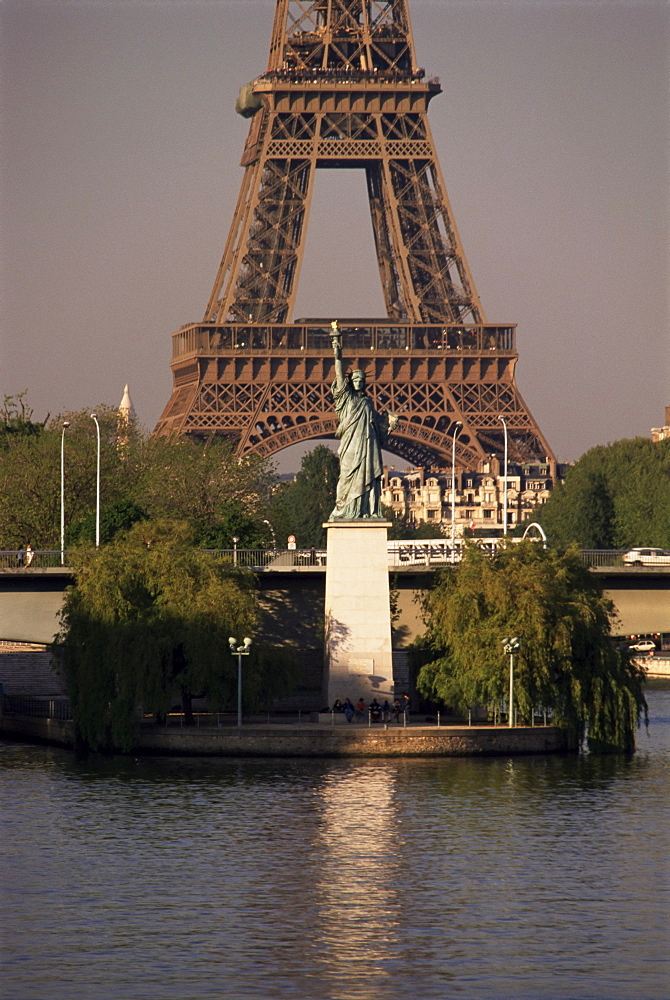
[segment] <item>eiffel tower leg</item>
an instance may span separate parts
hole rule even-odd
[[[553,456],[516,388],[514,374],[517,357],[513,325],[489,327],[475,289],[442,178],[427,115],[429,102],[442,91],[437,79],[426,80],[416,63],[407,0],[277,0],[268,69],[249,86],[239,109],[252,118],[242,160],[245,172],[235,214],[203,322],[178,330],[173,339],[174,390],[156,433],[223,434],[235,441],[240,452],[268,456],[297,441],[333,435],[335,423],[328,389],[333,376],[328,331],[331,317],[298,327],[292,320],[316,168],[364,168],[387,320],[362,323],[339,316],[346,351],[353,364],[368,367],[370,390],[378,404],[403,414],[393,450],[414,462],[448,464],[456,420],[462,423],[457,445],[460,462],[471,468],[502,447],[501,415],[507,420],[512,460],[523,461]]]
[[[314,163],[308,159],[298,158],[287,160],[263,157],[247,168],[245,180],[228,241],[204,319],[211,322],[286,322],[293,309],[306,226],[313,187]]]

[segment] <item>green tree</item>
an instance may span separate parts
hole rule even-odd
[[[291,534],[295,535],[300,549],[314,546],[320,548],[325,545],[325,530],[322,526],[328,519],[334,507],[339,473],[339,460],[331,449],[324,445],[319,445],[304,456],[294,482],[280,486],[273,497],[270,519],[275,527],[278,540],[284,539]]]
[[[189,522],[199,545],[212,548],[231,547],[233,534],[240,538],[241,547],[256,547],[267,537],[262,521],[267,512],[272,476],[267,464],[253,455],[238,461],[230,443],[216,439],[201,444],[184,439],[148,438],[137,425],[119,427],[118,410],[99,405],[95,410],[100,428],[101,458],[101,541],[105,543],[143,516],[152,519],[168,516]],[[30,412],[8,397],[5,401],[5,426],[11,428],[0,438],[0,548],[11,549],[29,543],[36,549],[54,549],[60,545],[61,447],[64,443],[66,545],[95,540],[97,433],[90,409],[67,413],[41,425],[30,422]],[[64,421],[69,423],[63,440]]]
[[[103,545],[108,543],[120,533],[128,530],[139,521],[148,519],[146,513],[135,501],[127,499],[121,499],[112,504],[101,507],[100,518],[100,540]],[[96,513],[94,509],[70,527],[66,533],[66,542],[68,546],[83,544],[94,544],[96,536]]]
[[[424,521],[418,522],[412,521],[407,515],[396,515],[392,507],[383,505],[382,509],[385,516],[391,523],[388,533],[389,540],[427,540],[443,538],[447,537],[439,522]]]
[[[4,395],[2,410],[0,412],[0,448],[5,447],[14,437],[35,436],[41,434],[44,428],[44,424],[32,421],[33,410],[24,402],[27,390],[14,396]]]
[[[132,496],[150,518],[169,517],[188,521],[195,531],[197,542],[207,548],[231,548],[233,535],[239,536],[241,547],[255,547],[267,536],[261,521],[267,515],[272,479],[268,463],[254,455],[237,458],[233,445],[217,437],[200,444],[185,438],[150,438],[140,444],[133,458],[136,479]]]
[[[593,747],[631,751],[635,744],[635,732],[646,706],[642,688],[644,675],[626,652],[616,648],[612,640],[613,604],[603,596],[599,581],[583,566],[575,549],[563,555],[529,541],[505,547],[494,560],[470,545],[460,567],[444,570],[426,601],[427,632],[422,643],[425,662],[418,675],[418,686],[426,695],[463,710],[476,704],[497,705],[508,696],[508,659],[502,651],[505,636],[520,636],[521,646],[515,665],[514,698],[520,717],[529,719],[535,706],[549,708],[558,724],[567,726],[580,742],[586,734]]]
[[[66,527],[71,529],[94,513],[96,499],[97,433],[88,409],[75,413],[69,413],[48,422],[39,433],[15,434],[5,439],[5,447],[0,448],[0,548],[15,548],[28,542],[36,549],[59,548],[60,531],[61,447],[64,420],[70,421],[64,438]],[[117,413],[107,407],[98,407],[97,412],[101,433],[101,495],[104,505],[113,506],[133,489],[133,470],[123,460],[117,444]]]
[[[652,442],[648,439],[636,438],[589,449],[566,474],[565,483],[555,491],[536,516],[546,532],[551,543],[562,549],[573,543],[588,548],[628,548],[638,545],[670,547],[670,441]]]
[[[242,637],[252,632],[258,616],[252,575],[226,566],[194,547],[191,529],[186,524],[165,519],[139,522],[123,537],[96,551],[81,551],[75,569],[76,585],[68,591],[61,617],[61,630],[57,643],[79,742],[91,748],[129,748],[132,743],[139,706],[160,716],[168,711],[176,699],[180,700],[188,722],[193,696],[205,697],[214,709],[233,702],[236,689],[236,668],[227,643],[230,635]],[[261,660],[248,670],[246,681],[251,690],[264,687]]]

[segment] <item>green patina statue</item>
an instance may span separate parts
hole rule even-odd
[[[397,424],[399,418],[388,410],[378,415],[365,391],[366,383],[365,371],[358,369],[345,375],[342,362],[341,337],[337,321],[330,324],[332,328],[331,340],[335,359],[336,380],[332,387],[336,410],[339,420],[337,436],[340,440],[339,452],[340,472],[337,488],[336,505],[330,516],[330,520],[351,520],[383,517],[381,506],[382,448]]]

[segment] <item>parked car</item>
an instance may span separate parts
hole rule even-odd
[[[634,644],[632,644],[629,648],[637,652],[651,652],[656,650],[656,645],[653,640],[645,639],[640,639]]]
[[[670,551],[661,548],[647,547],[635,547],[623,554],[623,564],[630,565],[661,566],[666,565],[670,566]]]

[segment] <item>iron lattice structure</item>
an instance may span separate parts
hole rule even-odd
[[[456,442],[459,463],[470,468],[503,447],[502,415],[507,423],[510,460],[520,462],[554,457],[518,391],[513,377],[517,358],[514,325],[488,325],[472,279],[446,193],[427,116],[429,101],[442,91],[438,80],[427,78],[416,62],[407,0],[277,0],[268,69],[241,91],[236,110],[252,120],[242,158],[245,173],[231,228],[203,321],[180,329],[173,337],[173,392],[155,431],[162,434],[225,435],[237,443],[239,455],[254,452],[267,456],[302,440],[335,436],[336,422],[329,390],[334,374],[328,319],[292,322],[316,168],[360,168],[365,174],[386,314],[384,320],[340,320],[344,357],[367,370],[369,389],[377,405],[401,413],[392,449],[412,462],[428,465],[449,463],[456,420],[463,425]]]

